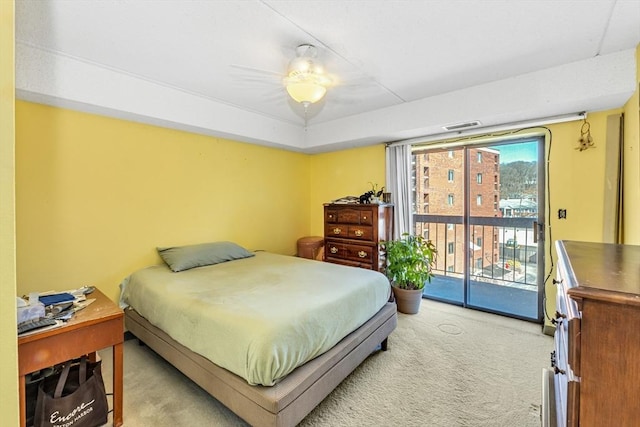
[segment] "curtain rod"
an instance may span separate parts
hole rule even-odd
[[[477,135],[488,134],[495,132],[507,131],[509,130],[531,128],[550,124],[566,122],[586,119],[586,112],[580,112],[569,114],[549,117],[517,122],[508,123],[501,125],[489,126],[481,128],[472,129],[461,131],[447,132],[435,134],[387,143],[386,146],[395,146],[419,144],[423,144],[433,142],[441,142],[450,139]]]

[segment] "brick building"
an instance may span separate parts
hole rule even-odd
[[[465,152],[462,148],[452,150],[415,152],[413,157],[414,167],[414,214],[430,216],[422,222],[417,219],[415,232],[433,241],[438,249],[436,270],[462,274],[464,262],[463,255],[464,231],[462,221],[465,211]],[[468,148],[467,152],[468,158],[468,171],[469,213],[471,217],[502,217],[499,202],[500,162],[499,151],[487,148]],[[498,261],[497,256],[498,235],[495,227],[475,225],[470,228],[469,254],[472,258],[471,264],[474,270],[490,266]]]

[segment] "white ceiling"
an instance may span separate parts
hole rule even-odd
[[[637,86],[635,48],[640,42],[640,0],[383,0],[293,1],[255,0],[233,1],[140,0],[62,1],[16,0],[16,85],[18,98],[207,134],[306,152],[317,152],[442,133],[444,125],[476,120],[487,126],[577,112],[618,108],[626,102]],[[288,98],[281,81],[297,44],[309,43],[319,47],[319,58],[336,81],[322,102],[311,107],[305,116],[303,107]]]

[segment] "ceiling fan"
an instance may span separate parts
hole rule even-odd
[[[303,105],[306,111],[311,103],[313,104],[321,100],[327,92],[327,88],[332,84],[332,79],[325,71],[323,66],[317,59],[317,48],[310,44],[301,44],[296,49],[296,56],[289,64],[287,71],[287,76],[282,79],[287,92],[293,100]]]
[[[242,80],[246,83],[259,83],[271,85],[278,88],[277,93],[278,98],[283,100],[288,99],[289,103],[296,112],[301,113],[305,120],[317,114],[324,105],[324,99],[328,89],[337,84],[338,79],[326,71],[322,63],[318,58],[319,49],[311,44],[301,44],[295,48],[295,57],[289,61],[286,71],[282,72],[268,71],[240,65],[231,65],[231,67],[242,71]],[[289,96],[285,98],[281,98],[283,87]],[[302,106],[302,112],[296,108],[297,104]],[[276,93],[271,94],[275,97]]]

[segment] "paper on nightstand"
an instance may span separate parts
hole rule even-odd
[[[97,299],[93,298],[95,299],[85,299],[84,301],[78,302],[74,302],[74,306],[73,311],[76,312],[85,308],[95,301]]]
[[[33,305],[29,305],[22,307],[17,307],[17,323],[21,323],[45,317],[45,309],[44,304],[39,302]]]

